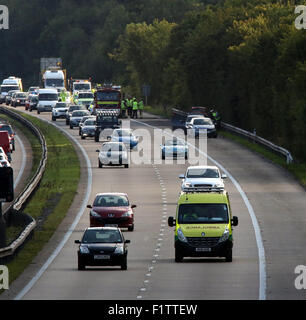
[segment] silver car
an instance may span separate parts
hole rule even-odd
[[[87,119],[83,124],[83,126],[81,128],[81,139],[85,139],[87,137],[95,137],[96,125],[95,117],[93,118],[94,117]]]
[[[91,113],[87,110],[75,110],[77,111],[73,111],[69,121],[70,129],[73,129],[74,127],[78,127],[80,122],[84,116],[89,116],[90,114]]]
[[[192,189],[201,189],[205,190],[214,189],[223,189],[225,188],[223,180],[227,178],[226,174],[221,174],[217,166],[191,166],[187,168],[186,173],[179,176],[179,178],[183,180],[181,187],[182,191],[189,191]]]
[[[98,164],[99,168],[102,168],[104,164],[105,165],[115,165],[119,166],[124,165],[125,168],[128,168],[129,166],[128,152],[126,148],[124,143],[120,142],[106,142],[102,144],[102,146],[101,150],[97,150],[95,151],[99,152],[98,159]]]
[[[63,102],[58,102],[54,107],[52,110],[52,121],[56,121],[56,119],[66,119],[66,113],[68,109],[68,107],[67,103]]]

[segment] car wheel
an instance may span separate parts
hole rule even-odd
[[[98,165],[100,169],[101,167],[102,169],[103,165],[100,160],[98,160]]]
[[[78,259],[78,270],[85,270],[85,265],[82,263],[81,262],[79,258]]]
[[[125,255],[121,264],[121,270],[127,270],[127,255]]]
[[[229,253],[228,253],[226,257],[225,255],[225,261],[228,262],[232,262],[232,248]]]
[[[40,112],[41,111],[37,110],[37,114],[40,114]]]
[[[79,136],[81,136],[81,130],[79,128]]]
[[[84,140],[85,138],[86,137],[82,135],[81,138],[82,139]]]
[[[124,166],[125,168],[129,168],[129,164],[125,164]]]
[[[183,257],[176,248],[175,251],[175,262],[182,262],[183,261]]]
[[[134,231],[134,223],[133,225],[128,227],[128,231]]]

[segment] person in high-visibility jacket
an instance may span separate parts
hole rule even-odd
[[[133,99],[132,110],[133,108],[133,113],[132,117],[137,119],[138,117],[137,112],[138,114],[138,103],[136,99],[136,98]]]
[[[122,99],[121,102],[121,110],[122,118],[125,118],[126,116],[126,104],[124,99]]]
[[[139,114],[140,112],[140,118],[143,118],[143,112],[144,106],[143,99],[141,99],[138,104]]]
[[[134,100],[130,99],[131,100],[127,99],[128,114],[129,115],[131,119],[132,115],[132,105],[133,101]]]
[[[61,101],[64,102],[66,101],[66,94],[65,90],[62,90],[60,94]]]

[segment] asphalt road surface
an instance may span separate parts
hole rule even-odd
[[[130,240],[128,258],[128,271],[122,271],[117,267],[88,268],[84,271],[77,271],[77,246],[73,241],[81,238],[84,229],[89,226],[89,209],[85,210],[68,240],[41,276],[37,276],[38,266],[31,274],[31,265],[22,281],[17,281],[3,297],[14,298],[29,280],[36,276],[37,280],[20,298],[27,299],[100,299],[104,300],[153,299],[279,299],[306,299],[306,291],[295,289],[295,267],[305,264],[306,224],[306,192],[286,171],[254,153],[224,138],[208,139],[208,164],[219,163],[230,176],[225,182],[230,196],[233,215],[239,216],[239,224],[234,230],[233,263],[228,263],[219,258],[191,259],[185,258],[183,263],[174,263],[174,228],[167,227],[167,216],[174,216],[180,188],[179,174],[183,173],[190,163],[180,164],[131,164],[130,168],[110,167],[99,169],[96,150],[102,144],[94,142],[92,137],[82,141],[78,135],[78,129],[70,130],[63,119],[54,123],[65,130],[76,139],[86,152],[91,163],[92,183],[89,198],[90,205],[98,192],[126,192],[132,204],[137,204],[135,216],[135,228],[133,232],[124,231],[125,238]],[[166,120],[144,119],[143,122],[132,122],[132,128],[145,128],[152,133],[154,127],[165,128],[170,125]],[[50,113],[43,113],[39,117],[51,121]],[[150,150],[151,147],[148,140],[144,145]],[[83,184],[83,193],[86,197],[86,189]],[[67,230],[61,230],[62,234]]]

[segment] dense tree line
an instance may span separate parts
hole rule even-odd
[[[294,23],[296,15],[294,15],[295,1],[247,0],[226,0],[200,10],[188,12],[182,20],[174,24],[164,20],[155,21],[151,24],[141,23],[128,25],[119,39],[120,47],[116,50],[115,58],[126,66],[126,83],[138,93],[141,84],[149,82],[152,86],[152,95],[153,103],[170,107],[174,106],[187,110],[191,105],[213,106],[220,110],[224,120],[250,131],[256,130],[257,134],[289,149],[298,157],[306,159],[306,61],[306,30],[296,30]],[[141,44],[137,51],[133,50],[135,38]],[[163,37],[159,35],[163,28]]]
[[[295,18],[294,9],[299,3],[293,0],[89,0],[34,0],[28,1],[6,0],[10,13],[10,30],[1,32],[0,71],[3,76],[16,75],[23,77],[27,86],[38,81],[40,57],[61,57],[69,75],[73,77],[91,77],[98,82],[110,80],[122,84],[127,92],[140,96],[142,84],[151,84],[150,102],[170,108],[175,106],[186,110],[192,105],[215,106],[222,113],[224,120],[251,131],[256,128],[258,134],[287,148],[300,158],[306,158],[306,92],[305,88],[306,76],[306,30],[297,30],[294,25]]]

